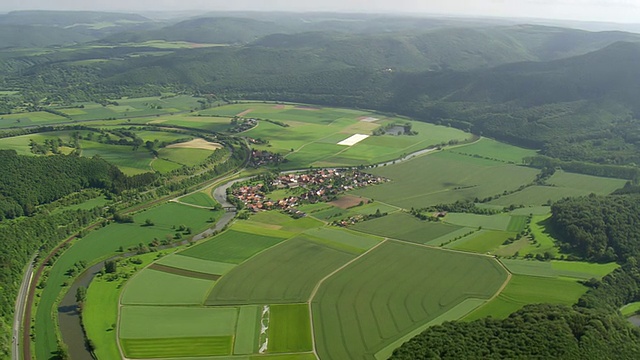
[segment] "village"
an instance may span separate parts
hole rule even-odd
[[[350,169],[320,169],[301,173],[280,174],[266,181],[252,181],[248,184],[242,184],[231,189],[230,197],[243,204],[244,208],[254,212],[265,210],[280,209],[296,218],[307,216],[304,212],[298,210],[297,206],[307,203],[327,202],[333,200],[340,194],[354,189],[390,181],[388,179]],[[272,190],[289,189],[296,194],[280,199],[273,199],[268,195]]]

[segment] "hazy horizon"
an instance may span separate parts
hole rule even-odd
[[[89,2],[74,0],[4,0],[0,6],[0,12],[7,12],[19,10],[59,10],[133,12],[176,11],[243,11],[340,12],[395,13],[400,14],[475,17],[522,18],[621,23],[640,23],[640,1],[630,0],[432,0],[428,1],[398,0],[392,2],[380,0],[334,0],[314,1],[274,0],[269,2],[254,0],[237,0],[231,3],[219,1],[191,0],[140,0],[135,2],[120,0],[98,0]]]

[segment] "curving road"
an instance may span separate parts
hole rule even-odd
[[[37,253],[35,254],[29,262],[22,281],[16,302],[12,335],[12,360],[20,360],[20,343],[21,335],[20,328],[24,315],[27,297],[31,282],[33,278],[34,263]]]

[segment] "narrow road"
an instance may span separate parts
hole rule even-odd
[[[20,329],[24,315],[29,287],[33,278],[34,262],[37,252],[29,262],[22,281],[16,302],[12,335],[12,360],[21,360],[19,347],[20,345]]]

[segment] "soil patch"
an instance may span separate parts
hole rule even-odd
[[[153,264],[148,268],[155,270],[177,275],[194,278],[206,280],[217,280],[222,276],[216,275],[204,273],[183,269],[176,268],[164,265],[158,264]]]
[[[235,116],[242,117],[248,114],[254,110],[252,109],[248,109],[242,112],[237,114],[237,115]]]
[[[286,107],[285,105],[279,104],[280,105],[275,105],[274,108],[277,109],[285,109]]]
[[[368,199],[354,196],[350,195],[346,195],[328,203],[334,206],[338,207],[342,209],[347,209],[359,205],[362,200],[363,204],[367,204],[369,201]]]
[[[167,148],[191,148],[195,149],[216,150],[221,149],[223,146],[217,143],[212,143],[200,138],[199,138],[186,142],[174,144],[167,146]]]
[[[379,120],[378,118],[373,117],[361,116],[363,117],[359,117],[358,120],[364,122],[375,122]]]

